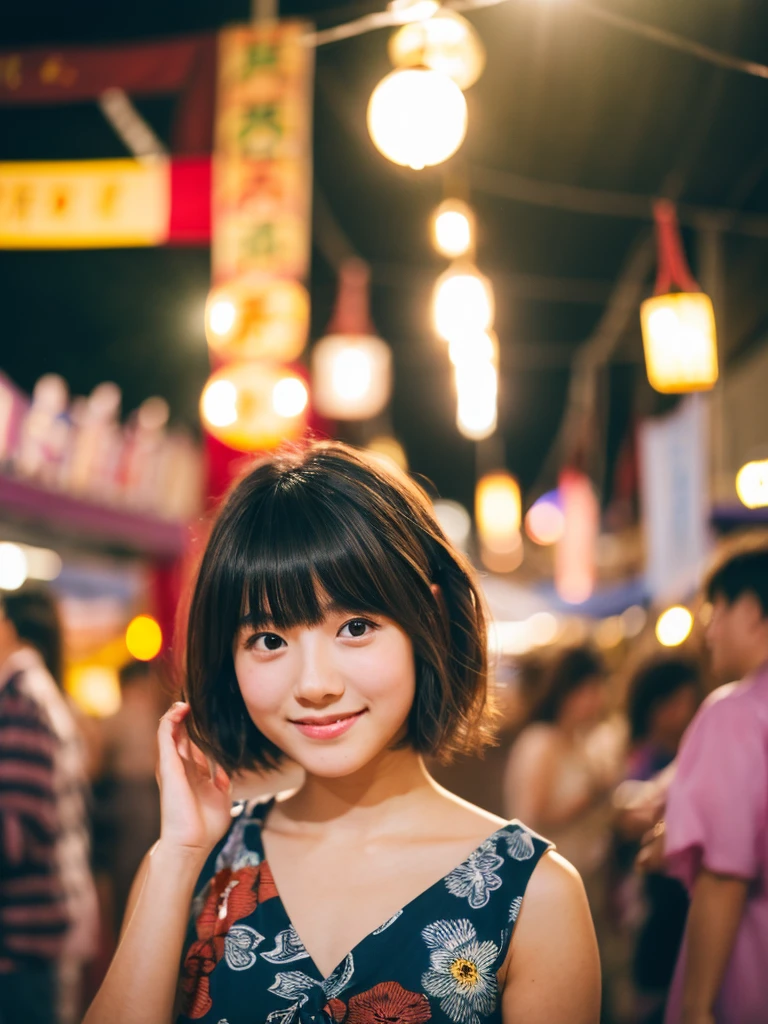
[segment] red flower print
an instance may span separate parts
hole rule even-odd
[[[221,870],[210,880],[204,906],[196,921],[197,940],[188,949],[181,972],[181,987],[186,996],[185,1014],[194,1020],[205,1015],[211,1007],[208,977],[224,955],[224,937],[234,924],[253,913],[259,903],[277,894],[269,869],[263,863],[257,866],[249,866],[233,871],[228,867]]]
[[[324,1012],[334,1020],[338,1024],[342,1024],[346,1015],[347,1008],[342,1000],[335,998],[329,1001],[324,1008]]]
[[[423,993],[416,993],[405,990],[398,982],[386,982],[377,985],[367,992],[352,996],[349,1001],[349,1010],[346,1024],[423,1024],[431,1018],[431,1011],[428,999]]]

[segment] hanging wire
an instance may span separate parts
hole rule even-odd
[[[738,72],[763,79],[768,79],[768,65],[744,59],[720,51],[667,30],[601,7],[587,0],[569,0],[571,6],[596,19],[659,44],[702,60],[720,68]],[[358,36],[374,30],[399,26],[409,21],[403,12],[387,10],[373,13],[334,27],[308,34],[304,39],[306,45],[318,47]],[[479,10],[509,2],[509,0],[446,0],[445,7],[457,11]]]

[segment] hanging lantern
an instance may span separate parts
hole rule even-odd
[[[739,471],[736,477],[736,488],[739,499],[749,509],[768,507],[768,460],[747,462]]]
[[[453,80],[446,75],[421,67],[394,70],[375,87],[368,105],[367,122],[370,135],[377,149],[388,159],[397,164],[418,170],[444,162],[458,150],[465,138],[467,127],[467,106],[462,92]]]
[[[475,228],[475,219],[473,211],[468,204],[458,199],[446,199],[436,210],[432,219],[432,234],[435,247],[440,254],[450,259],[454,259],[464,256],[474,248]]]
[[[571,604],[581,604],[590,597],[594,588],[596,576],[596,546],[599,529],[599,506],[590,480],[585,474],[569,467],[561,472],[558,489],[562,501],[564,521],[563,532],[555,550],[555,587],[561,599]]]
[[[495,432],[497,425],[498,391],[498,373],[494,364],[488,361],[480,361],[458,367],[455,376],[457,396],[457,428],[464,437],[477,441],[490,437]]]
[[[315,345],[312,352],[313,399],[316,410],[326,418],[344,420],[365,420],[376,416],[387,404],[391,395],[392,365],[391,351],[386,343],[376,335],[369,311],[370,268],[362,260],[352,259],[344,262],[340,270],[337,299],[326,336]]]
[[[477,482],[475,494],[475,516],[482,561],[491,571],[508,572],[516,568],[522,560],[522,539],[520,534],[521,514],[521,499],[519,486],[515,478],[507,471],[497,471],[485,475]]]
[[[486,57],[483,43],[471,23],[461,15],[444,7],[428,19],[405,25],[391,36],[388,47],[389,56],[394,66],[400,68],[423,66],[448,76],[464,91],[477,81],[484,70]]]
[[[226,283],[211,290],[206,304],[205,319],[206,338],[211,349],[227,361],[262,359],[287,362],[297,358],[305,347],[309,326],[309,297],[305,287],[299,281],[271,278],[260,275],[250,275]]]
[[[494,299],[492,285],[471,263],[457,262],[439,277],[435,287],[433,301],[433,316],[435,328],[438,335],[449,342],[479,335],[489,330],[493,323],[494,311]]]
[[[305,430],[308,393],[305,382],[290,370],[268,363],[232,363],[225,366],[210,377],[202,393],[200,405],[201,416],[206,427],[213,436],[230,447],[243,452],[274,449],[284,440],[296,440]]]
[[[718,378],[718,361],[714,312],[710,298],[702,292],[690,272],[685,257],[673,204],[663,201],[654,205],[658,243],[658,272],[654,296],[641,304],[641,323],[648,379],[654,389],[662,393],[683,393],[712,389]]]

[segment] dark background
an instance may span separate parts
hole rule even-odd
[[[472,504],[476,447],[458,435],[448,356],[429,328],[431,284],[446,265],[430,248],[427,220],[451,178],[464,182],[478,217],[478,265],[494,281],[501,352],[500,433],[507,463],[531,498],[553,484],[559,459],[547,459],[563,413],[573,355],[595,330],[630,250],[650,229],[650,219],[581,213],[500,197],[489,169],[530,179],[645,196],[666,195],[688,204],[768,214],[768,81],[719,68],[605,24],[565,0],[513,0],[469,15],[489,54],[484,76],[469,92],[469,137],[456,158],[443,167],[418,173],[396,168],[376,152],[366,133],[365,110],[372,88],[389,70],[385,30],[317,49],[314,152],[316,188],[350,246],[373,266],[373,320],[395,352],[396,381],[390,417],[414,470],[431,478],[440,494]],[[207,249],[155,249],[76,252],[0,252],[0,366],[25,390],[45,371],[62,373],[74,393],[85,393],[105,378],[122,386],[126,412],[155,392],[169,399],[174,419],[197,426],[197,401],[208,370],[202,318],[210,271]],[[250,17],[248,0],[69,4],[15,2],[0,14],[0,47],[138,40],[211,29]],[[127,154],[94,102],[69,106],[0,108],[0,160],[104,158]],[[601,5],[751,60],[768,62],[768,8],[759,0],[603,0]],[[764,339],[768,325],[768,239],[743,234],[736,223],[723,237],[724,277],[718,316],[721,354],[727,366]],[[645,382],[638,317],[632,315],[608,367],[600,371],[592,441],[599,453],[604,501],[610,497],[617,452],[637,416],[661,408]],[[333,302],[336,275],[327,257],[327,220],[316,236],[311,275],[313,341],[323,333]],[[381,7],[285,0],[280,14],[309,16],[324,28]],[[137,108],[170,147],[175,99],[136,99]],[[683,231],[694,273],[698,273],[696,231]],[[643,294],[653,288],[650,268]]]

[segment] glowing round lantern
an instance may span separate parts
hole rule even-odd
[[[521,512],[521,499],[519,486],[515,478],[505,470],[484,475],[476,484],[475,499],[475,517],[482,559],[488,568],[498,572],[510,571],[518,566],[522,558],[522,539],[520,534]]]
[[[375,146],[386,158],[397,164],[418,170],[444,162],[456,152],[464,140],[467,128],[467,106],[462,92],[453,80],[446,75],[421,67],[394,70],[378,84],[370,98],[367,114],[368,129]]]
[[[383,340],[373,335],[339,335],[327,335],[317,343],[312,351],[312,381],[314,406],[320,414],[332,419],[349,420],[369,419],[381,412],[388,402],[391,394],[392,368],[391,350]]]
[[[290,370],[268,363],[233,363],[225,366],[210,377],[202,393],[200,405],[201,416],[206,427],[212,435],[230,447],[240,451],[271,450],[285,440],[296,440],[305,430],[308,393],[305,382]]]
[[[667,201],[659,201],[654,206],[658,245],[658,270],[654,296],[641,304],[641,323],[647,374],[650,383],[658,392],[676,394],[712,389],[718,378],[718,363],[715,318],[711,299],[702,292],[691,274],[686,261],[674,206]]]
[[[205,321],[206,335],[210,348],[226,360],[264,359],[278,361],[290,361],[298,357],[305,347],[309,326],[309,297],[303,285],[293,280],[268,278],[258,274],[231,281],[211,290],[206,304]]]
[[[681,645],[691,633],[693,625],[693,617],[689,609],[682,606],[673,606],[660,615],[656,625],[656,637],[660,644],[666,647],[673,647]]]
[[[427,20],[422,20],[405,25],[390,37],[388,51],[392,63],[399,68],[423,66],[448,76],[464,91],[479,79],[485,67],[485,51],[482,41],[469,21],[454,11],[443,8]]]
[[[480,335],[489,330],[492,324],[494,315],[494,298],[491,283],[470,263],[457,262],[441,275],[435,286],[433,301],[433,320],[438,335],[447,341],[460,341]]]
[[[475,225],[474,213],[466,203],[457,199],[449,199],[442,202],[435,212],[432,219],[432,234],[435,247],[440,254],[450,259],[455,259],[465,255],[474,247]]]
[[[163,638],[160,626],[155,619],[147,615],[138,615],[130,623],[127,628],[125,637],[126,645],[130,654],[138,660],[149,661],[156,657],[162,649]]]
[[[740,500],[748,508],[759,508],[768,506],[768,460],[747,462],[739,471],[736,477],[736,489]]]

